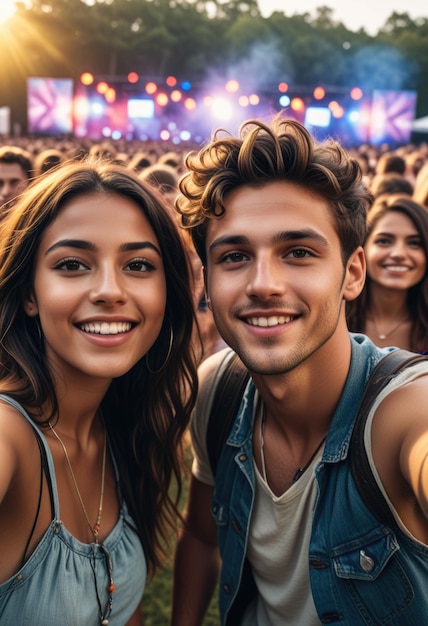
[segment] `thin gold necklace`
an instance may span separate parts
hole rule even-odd
[[[385,340],[390,336],[397,330],[398,330],[400,326],[408,320],[408,319],[409,318],[405,317],[396,325],[390,330],[386,333],[379,333],[377,326],[377,325],[374,318],[372,318],[372,322],[377,336],[379,340]]]
[[[113,579],[112,562],[110,554],[104,545],[99,543],[98,537],[101,526],[101,519],[103,508],[103,503],[105,480],[107,437],[106,430],[104,433],[104,437],[101,484],[99,505],[97,518],[95,524],[92,526],[77,483],[66,446],[50,422],[48,424],[53,434],[60,444],[63,450],[73,483],[83,512],[88,525],[94,537],[94,542],[104,555],[109,583],[107,587],[108,597],[104,609],[102,606],[96,577],[95,554],[96,550],[94,544],[92,544],[94,561],[91,565],[94,577],[94,581],[99,613],[99,618],[101,626],[108,626],[109,620],[113,605],[113,600],[112,596],[116,589]]]
[[[49,421],[49,426],[53,434],[60,444],[63,450],[70,473],[79,501],[88,525],[94,537],[95,543],[98,543],[98,536],[101,525],[101,519],[103,507],[103,502],[105,481],[105,477],[107,438],[105,432],[104,438],[101,485],[99,506],[97,518],[95,524],[92,526],[83,501],[75,476],[68,453],[66,446]]]

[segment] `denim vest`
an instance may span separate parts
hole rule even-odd
[[[331,422],[322,459],[315,470],[319,491],[314,513],[308,560],[311,591],[321,624],[339,623],[348,626],[421,626],[428,623],[428,548],[417,541],[413,541],[398,528],[381,525],[367,508],[360,497],[352,477],[347,454],[359,402],[371,372],[383,353],[364,335],[351,335],[352,354],[350,368],[344,388]],[[220,581],[219,598],[222,625],[238,626],[245,604],[257,593],[246,554],[249,525],[253,506],[255,482],[252,449],[252,428],[255,387],[250,379],[239,410],[219,460],[212,503],[212,512],[216,520],[219,545],[223,561]]]

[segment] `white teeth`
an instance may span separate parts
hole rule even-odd
[[[272,327],[288,323],[295,318],[291,316],[271,316],[269,317],[252,317],[247,320],[250,325],[261,327]]]
[[[79,326],[81,330],[88,333],[92,333],[106,335],[113,335],[128,332],[132,327],[131,323],[127,322],[114,322],[110,323],[106,322],[89,322],[91,323],[80,324]]]
[[[408,271],[408,268],[403,266],[386,266],[386,269],[390,271],[399,272],[404,272]]]

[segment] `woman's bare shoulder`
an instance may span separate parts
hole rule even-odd
[[[19,469],[21,462],[28,454],[33,452],[35,439],[32,428],[23,415],[13,406],[0,398],[0,502],[2,501],[9,488],[14,476]]]

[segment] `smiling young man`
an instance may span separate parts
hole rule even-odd
[[[366,448],[372,469],[397,524],[390,528],[377,520],[362,500],[352,478],[348,451],[358,404],[375,364],[386,354],[363,335],[350,335],[346,324],[345,303],[359,297],[365,278],[364,240],[366,212],[371,200],[356,162],[335,142],[317,143],[300,123],[278,118],[269,126],[254,120],[244,123],[238,136],[216,134],[211,143],[187,159],[188,172],[182,180],[177,205],[204,265],[207,299],[220,334],[232,350],[225,349],[206,360],[200,370],[200,393],[192,424],[192,441],[195,454],[185,524],[176,552],[172,625],[199,626],[218,578],[221,556],[220,609],[222,624],[230,626],[314,626],[324,623],[405,625],[421,623],[428,612],[426,585],[428,570],[428,418],[423,401],[428,391],[427,362],[420,363],[395,378],[370,414],[366,434]],[[235,351],[251,375],[213,475],[207,448],[207,425],[211,407],[221,373]]]

